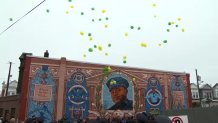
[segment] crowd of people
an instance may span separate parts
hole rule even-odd
[[[134,116],[128,117],[116,117],[102,118],[98,117],[95,119],[88,119],[90,118],[82,119],[76,119],[72,122],[75,123],[171,123],[171,121],[169,117],[165,115],[162,115],[154,116],[147,113],[141,112],[143,113],[138,113],[137,115],[133,117]],[[23,123],[43,123],[43,119],[35,117],[31,118],[29,118]],[[49,123],[72,123],[65,117],[57,121],[52,121]],[[9,120],[0,119],[0,123],[16,123],[15,120],[15,118],[12,118]]]

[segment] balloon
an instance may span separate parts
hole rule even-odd
[[[127,56],[123,56],[124,61],[126,58],[127,60]]]
[[[147,47],[147,44],[143,42],[141,44],[142,47]]]
[[[182,32],[185,32],[185,30],[186,29],[182,28]]]
[[[97,45],[94,45],[94,48],[97,48]]]
[[[156,3],[153,3],[152,6],[155,7],[156,7]]]
[[[111,47],[111,44],[109,42],[108,47]]]
[[[131,29],[134,29],[134,26],[130,26]]]
[[[103,26],[106,28],[108,28],[108,25],[106,24]]]
[[[167,32],[170,32],[170,29],[167,29]]]
[[[84,12],[81,12],[81,15],[84,15]]]
[[[105,55],[106,56],[110,55],[106,52]]]
[[[86,54],[83,54],[83,57],[86,58]]]
[[[103,48],[100,44],[98,47],[99,52],[100,51],[104,50],[103,49]]]
[[[91,10],[95,10],[95,8],[91,8]]]
[[[107,17],[104,19],[109,20],[109,18]]]
[[[10,21],[13,21],[13,18],[9,18]]]
[[[67,14],[69,14],[69,11],[64,12]]]
[[[122,62],[125,64],[128,62],[125,60]]]
[[[88,36],[91,36],[91,33],[88,33]]]
[[[85,32],[80,32],[80,36],[81,34],[83,37],[84,33]]]
[[[107,12],[106,11],[104,8],[102,11],[103,14]]]
[[[167,40],[164,40],[163,43],[167,43]]]
[[[89,37],[89,40],[92,41],[94,39],[91,37]]]
[[[182,19],[180,18],[176,19],[179,21]]]
[[[48,14],[50,12],[48,8],[46,11]]]
[[[127,37],[128,36],[128,32],[125,32],[125,36]]]
[[[89,52],[93,52],[93,49],[91,48],[88,49]]]
[[[71,4],[70,8],[74,8],[73,4],[72,6]]]
[[[142,29],[140,28],[142,27],[138,27],[138,30]]]

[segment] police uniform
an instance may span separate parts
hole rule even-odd
[[[113,88],[123,87],[127,89],[129,86],[129,84],[127,80],[122,77],[115,77],[110,79],[109,79],[106,84],[109,89],[110,92]],[[122,110],[133,110],[133,101],[131,100],[126,99],[126,100],[119,102],[118,102],[108,109],[109,110],[119,110],[117,109]]]

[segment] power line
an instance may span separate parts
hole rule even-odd
[[[6,31],[19,21],[31,12],[39,6],[44,2],[47,0],[44,0],[38,4],[24,15],[18,19],[18,20],[13,23],[0,33],[0,36]]]

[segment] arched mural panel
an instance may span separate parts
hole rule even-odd
[[[164,110],[163,95],[163,91],[159,81],[156,77],[150,77],[148,80],[147,90],[146,88],[145,93],[145,99],[146,111],[150,112],[154,112],[159,113],[163,111]]]
[[[172,109],[176,110],[177,109],[187,109],[188,107],[187,96],[186,92],[186,88],[184,82],[180,76],[179,75],[175,75],[172,80],[171,85],[171,99],[170,97],[171,105]]]
[[[84,119],[88,117],[89,111],[88,113],[89,107],[89,92],[87,86],[86,79],[84,74],[80,72],[77,72],[73,73],[70,79],[67,83],[66,90],[66,107],[65,114],[67,118],[70,122],[73,122],[73,120],[80,119]]]
[[[31,82],[30,87],[29,97],[28,110],[27,118],[39,117],[45,121],[42,122],[47,123],[51,122],[54,118],[54,110],[56,90],[56,84],[53,78],[53,76],[51,72],[48,68],[50,66],[46,65],[43,65],[41,69],[37,70],[33,79]]]

